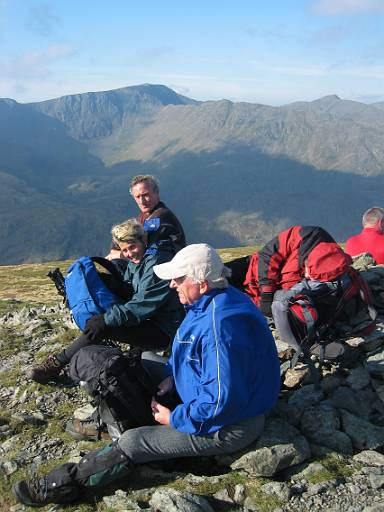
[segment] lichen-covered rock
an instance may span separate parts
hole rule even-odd
[[[380,351],[368,357],[365,365],[367,369],[371,376],[384,380],[384,350],[380,350]]]
[[[351,455],[353,454],[353,448],[351,440],[345,433],[340,431],[340,421],[338,412],[333,408],[327,405],[318,407],[309,407],[303,414],[300,425],[300,429],[309,441],[329,449],[336,452]]]
[[[303,435],[294,427],[286,422],[276,419],[270,419],[267,423],[265,428],[257,442],[253,445],[239,454],[233,454],[229,456],[223,456],[217,457],[218,462],[225,465],[230,465],[232,469],[242,470],[253,476],[264,476],[271,477],[283,469],[300,463],[308,459],[311,455],[309,444]]]
[[[368,418],[371,409],[370,404],[366,402],[362,396],[357,392],[350,388],[346,386],[340,386],[327,398],[333,406],[338,409],[344,409],[352,413],[363,417]]]
[[[313,405],[319,404],[324,397],[324,393],[320,388],[319,390],[315,389],[314,385],[311,384],[294,391],[291,395],[288,401],[289,405],[296,407],[302,410],[304,410]]]
[[[374,425],[366,420],[352,414],[346,411],[341,411],[341,422],[343,431],[350,437],[355,448],[359,450],[367,450],[365,449],[374,450],[384,446],[384,427],[379,427]]]
[[[364,450],[354,455],[353,459],[358,462],[366,466],[383,467],[384,469],[384,455],[376,451],[372,450]]]
[[[188,492],[184,492],[169,488],[160,488],[153,493],[149,503],[153,510],[157,512],[214,512],[213,509],[205,498]]]

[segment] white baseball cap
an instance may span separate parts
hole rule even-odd
[[[206,280],[215,281],[225,276],[224,265],[218,253],[208,244],[202,243],[200,244],[192,244],[185,247],[176,254],[171,261],[154,266],[154,271],[157,276],[162,279],[169,280],[185,276],[191,277],[194,281],[204,281]]]

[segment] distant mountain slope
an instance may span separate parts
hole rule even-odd
[[[233,103],[227,100],[198,102],[180,95],[165,86],[148,84],[110,91],[79,94],[33,104],[21,104],[9,99],[0,99],[0,249],[0,264],[66,258],[83,253],[101,254],[108,247],[110,225],[136,213],[136,208],[129,194],[129,181],[135,173],[152,173],[160,178],[163,199],[175,210],[185,226],[189,241],[205,240],[217,246],[262,243],[291,223],[321,224],[340,240],[359,230],[361,212],[373,204],[381,204],[384,179],[384,112],[381,103],[370,105],[329,96],[310,102],[298,102],[279,107],[245,103]]]
[[[300,102],[281,107],[273,107],[243,103],[235,104],[226,100],[213,102],[195,102],[177,94],[163,86],[148,86],[132,87],[106,92],[81,94],[31,105],[64,123],[69,134],[90,145],[91,151],[109,165],[128,160],[144,160],[163,159],[182,151],[205,151],[224,147],[228,144],[244,144],[272,155],[285,156],[322,169],[331,169],[370,175],[382,172],[384,153],[384,115],[377,107],[340,99],[336,96],[328,96],[312,102]]]

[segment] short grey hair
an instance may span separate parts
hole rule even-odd
[[[229,283],[227,278],[231,276],[232,272],[232,270],[225,266],[223,266],[222,276],[214,280],[208,279],[206,281],[209,287],[209,289],[224,289],[228,287]],[[189,276],[187,275],[192,281],[193,282],[197,284],[202,282],[201,280],[197,279],[193,276]]]
[[[160,189],[159,188],[159,184],[156,178],[152,175],[137,175],[132,178],[130,185],[130,192],[132,196],[132,191],[133,187],[141,183],[145,183],[149,185],[154,193],[159,193]]]
[[[135,243],[140,241],[144,243],[146,242],[146,234],[143,227],[136,219],[132,218],[125,221],[119,224],[113,226],[111,230],[112,238],[113,242],[118,245],[122,242],[125,243]]]
[[[384,219],[384,208],[379,207],[375,206],[375,207],[370,208],[363,214],[362,223],[363,227],[372,226],[374,226],[378,222]]]

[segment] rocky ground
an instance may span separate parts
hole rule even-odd
[[[209,459],[175,461],[140,466],[124,489],[112,489],[102,498],[96,498],[94,503],[64,508],[69,511],[131,511],[148,510],[165,512],[176,511],[271,511],[288,512],[313,511],[384,512],[384,321],[379,321],[376,331],[368,337],[351,338],[346,342],[358,351],[358,359],[348,368],[335,364],[326,364],[319,389],[315,389],[307,367],[303,364],[288,372],[282,360],[284,386],[278,403],[268,418],[264,432],[258,441],[242,453]],[[44,359],[48,353],[55,352],[76,336],[77,332],[65,308],[59,305],[47,307],[23,307],[19,302],[7,304],[7,310],[1,318],[0,335],[0,510],[16,512],[27,509],[15,503],[10,492],[11,484],[27,475],[45,472],[59,462],[78,459],[84,451],[97,447],[98,443],[75,442],[62,428],[76,409],[81,414],[89,400],[80,388],[74,387],[64,374],[56,386],[42,386],[27,380],[26,371],[37,361]],[[369,261],[363,260],[357,263],[371,284],[380,313],[384,312],[384,266],[371,266]],[[43,510],[63,510],[58,506],[48,507]]]

